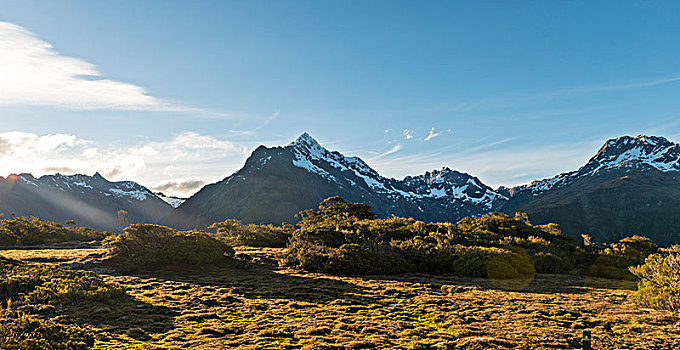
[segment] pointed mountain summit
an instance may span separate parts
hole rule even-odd
[[[636,171],[655,173],[661,172],[668,173],[680,172],[680,146],[662,137],[639,135],[635,137],[625,136],[608,140],[586,164],[577,170],[541,180],[536,180],[527,185],[519,186],[509,190],[512,196],[522,192],[529,191],[535,196],[545,191],[568,185],[583,177],[600,175],[613,172],[618,173]]]
[[[266,223],[297,222],[295,215],[302,210],[314,208],[325,198],[338,195],[349,201],[369,204],[377,214],[383,217],[393,215],[418,218],[427,221],[455,221],[463,216],[480,215],[500,205],[506,198],[470,175],[446,169],[400,180],[387,178],[380,175],[358,157],[348,157],[336,151],[329,151],[308,134],[304,133],[285,147],[258,147],[247,160],[243,168],[218,183],[206,186],[172,212],[160,223],[184,229],[205,227],[213,223],[230,218],[240,219],[245,222]]]
[[[152,223],[169,214],[173,207],[160,199],[144,186],[132,181],[110,182],[96,172],[93,176],[81,174],[69,175],[54,174],[36,178],[30,174],[9,175],[6,179],[0,177],[0,213],[4,213],[7,218],[12,212],[19,216],[32,216],[60,223],[73,219],[77,224],[107,231],[119,231],[120,225],[118,211],[123,210],[127,212],[126,220],[130,223]]]
[[[577,170],[509,189],[502,188],[498,191],[511,198],[501,208],[504,212],[526,211],[534,223],[558,222],[566,233],[577,238],[583,233],[591,234],[597,241],[610,242],[635,234],[646,235],[661,244],[677,243],[680,239],[680,175],[680,146],[662,137],[639,135],[635,137],[625,136],[608,140],[588,162]]]

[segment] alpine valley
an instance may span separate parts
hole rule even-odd
[[[533,224],[558,223],[566,234],[579,239],[582,234],[590,234],[597,242],[612,242],[634,234],[646,235],[663,246],[680,241],[680,146],[662,137],[648,136],[624,137],[608,140],[592,158],[579,169],[517,187],[492,189],[474,176],[446,168],[399,180],[382,176],[360,159],[326,149],[307,133],[284,147],[257,147],[241,169],[217,183],[207,185],[189,199],[175,198],[157,194],[134,182],[109,182],[99,175],[45,176],[37,179],[28,174],[14,175],[0,182],[0,212],[33,215],[56,221],[75,219],[79,223],[100,229],[115,230],[121,228],[116,211],[127,210],[130,223],[154,222],[181,229],[200,229],[226,219],[238,219],[246,223],[294,223],[298,212],[315,207],[327,197],[339,196],[348,201],[366,203],[381,217],[397,216],[414,218],[427,222],[456,221],[467,216],[477,216],[496,211],[512,214],[518,211],[526,212]]]

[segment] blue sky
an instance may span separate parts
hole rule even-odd
[[[680,2],[602,1],[595,2],[529,1],[438,2],[427,1],[0,1],[0,128],[0,166],[4,172],[100,172],[113,179],[131,179],[154,188],[181,195],[189,194],[206,182],[217,181],[241,167],[247,155],[258,145],[285,145],[306,130],[327,148],[362,157],[383,175],[398,178],[445,166],[471,173],[492,186],[520,184],[573,169],[584,163],[610,137],[647,133],[680,139]]]

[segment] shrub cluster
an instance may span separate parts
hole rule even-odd
[[[64,325],[50,321],[45,321],[31,317],[23,313],[11,310],[9,301],[6,308],[0,305],[0,349],[24,350],[42,349],[65,350],[83,350],[91,348],[94,344],[95,340],[94,335],[90,332],[79,327]]]
[[[216,231],[216,237],[224,241],[231,246],[273,247],[285,247],[290,237],[293,230],[292,225],[284,223],[281,227],[270,225],[262,225],[252,224],[244,225],[238,220],[229,219],[219,223],[215,223],[208,228]]]
[[[613,243],[601,249],[594,251],[591,257],[592,263],[588,272],[588,276],[615,279],[633,280],[635,277],[629,271],[629,267],[642,264],[648,256],[659,251],[659,246],[654,243],[648,238],[635,235],[635,236],[623,238],[617,243]]]
[[[80,303],[86,301],[103,301],[119,297],[125,294],[124,288],[118,284],[105,282],[102,277],[92,272],[75,270],[43,265],[33,265],[0,257],[0,300],[13,299],[32,304],[56,304],[60,305]]]
[[[676,245],[664,252],[653,254],[646,258],[644,264],[630,268],[630,272],[639,278],[638,289],[631,297],[634,302],[643,307],[648,307],[658,309],[666,309],[674,311],[680,310],[680,245]]]
[[[40,245],[46,245],[69,242],[86,242],[104,239],[107,234],[98,232],[93,229],[84,227],[66,226],[61,224],[39,219],[34,217],[29,218],[23,217],[17,217],[10,219],[0,219],[0,247]]]
[[[355,274],[389,274],[409,271],[433,273],[450,273],[463,276],[501,278],[513,278],[531,276],[536,272],[561,273],[574,269],[582,259],[576,254],[579,244],[562,233],[557,225],[533,226],[521,217],[515,218],[495,212],[479,218],[464,218],[455,225],[450,223],[426,223],[410,218],[377,219],[366,204],[347,203],[339,197],[333,197],[322,202],[318,209],[309,210],[299,213],[302,218],[291,238],[284,264],[290,264],[306,270],[348,275]]]
[[[110,236],[104,240],[103,245],[109,252],[108,260],[123,267],[134,268],[143,267],[141,268],[191,265],[206,265],[223,263],[234,255],[234,250],[224,242],[207,233],[200,231],[179,231],[163,226],[147,224],[137,224],[126,227],[123,234]]]

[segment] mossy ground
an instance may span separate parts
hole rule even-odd
[[[600,349],[663,349],[680,348],[680,315],[667,312],[636,308],[626,297],[636,288],[633,282],[558,275],[539,275],[529,280],[492,280],[453,277],[445,275],[403,274],[393,276],[341,277],[276,268],[273,257],[281,250],[269,248],[240,248],[236,253],[251,256],[251,262],[242,266],[216,267],[178,272],[167,271],[122,275],[101,267],[95,270],[109,280],[127,287],[127,296],[110,301],[60,306],[33,307],[35,316],[65,324],[77,325],[91,330],[96,336],[95,349],[155,348],[326,349],[579,349],[582,328],[593,329],[594,347]],[[99,260],[102,250],[53,250],[4,250],[0,255],[47,264]]]

